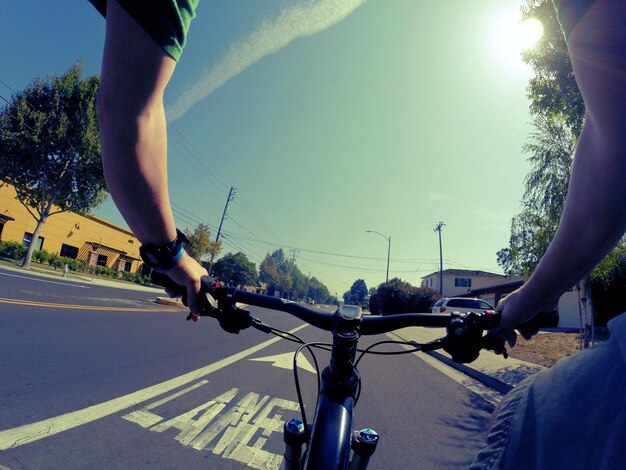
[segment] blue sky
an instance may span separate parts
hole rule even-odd
[[[224,252],[244,251],[257,266],[268,251],[283,247],[305,274],[317,277],[340,296],[357,278],[364,278],[369,288],[385,280],[387,241],[369,229],[391,236],[391,274],[419,286],[420,278],[438,269],[439,247],[434,228],[439,220],[446,224],[443,230],[444,268],[478,269],[502,273],[496,262],[496,252],[507,245],[511,219],[518,211],[528,164],[521,150],[530,132],[530,119],[525,89],[532,72],[519,60],[515,15],[522,0],[444,0],[433,2],[410,0],[201,0],[190,31],[189,42],[164,98],[169,117],[170,189],[179,228],[192,228],[202,221],[217,229],[230,186],[238,189],[224,225]],[[105,21],[86,0],[25,0],[0,3],[0,23],[5,39],[0,45],[0,96],[6,98],[38,76],[61,73],[80,58],[88,75],[99,73]],[[125,223],[110,201],[93,212],[124,227]]]

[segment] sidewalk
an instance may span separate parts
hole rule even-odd
[[[26,269],[3,262],[0,267],[9,271],[22,274],[28,274],[63,281],[104,286],[130,290],[144,291],[161,294],[164,293],[163,289],[146,286],[125,281],[117,281],[112,279],[108,279],[83,273],[78,274],[70,271],[66,277],[62,277],[63,271],[60,269],[56,271],[37,267],[36,265],[31,265],[31,269]]]
[[[453,361],[445,351],[440,350],[425,353],[443,362],[447,365],[479,381],[485,385],[502,393],[506,393],[524,379],[542,370],[543,366],[515,359],[511,357],[507,359],[490,351],[482,350],[479,357],[473,362],[469,364],[459,364]],[[445,328],[412,327],[398,330],[395,334],[405,340],[423,343],[437,339],[445,335]]]

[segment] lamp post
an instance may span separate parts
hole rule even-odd
[[[441,235],[442,227],[446,225],[444,223],[440,221],[435,228],[434,231],[439,233],[439,241],[440,261],[440,265],[439,276],[440,280],[439,287],[440,287],[439,292],[440,295],[443,295],[443,290],[442,281],[443,283],[442,274],[443,269],[442,258],[442,246]]]
[[[388,282],[389,270],[390,253],[390,249],[391,237],[383,234],[379,232],[371,230],[366,230],[366,233],[374,233],[379,235],[386,239],[388,242],[388,249],[387,264],[386,279],[386,283]]]

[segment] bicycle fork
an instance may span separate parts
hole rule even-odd
[[[360,382],[359,374],[354,366],[354,362],[359,336],[358,329],[352,327],[351,322],[340,323],[333,333],[333,342],[330,365],[321,373],[321,381],[313,428],[306,430],[302,421],[294,417],[284,425],[285,457],[285,470],[301,470],[306,465],[311,468],[348,468],[352,470],[366,470],[370,459],[376,448],[380,436],[369,427],[356,432],[351,430],[353,408]],[[310,455],[305,455],[304,449],[308,436],[312,437],[306,448]],[[350,448],[352,453],[350,460]]]
[[[285,470],[302,470],[304,459],[304,447],[306,443],[306,434],[303,422],[297,418],[293,418],[284,424],[284,433],[285,451],[284,455],[285,463]],[[349,470],[366,470],[371,457],[376,449],[379,439],[379,434],[370,428],[365,428],[361,430],[353,432],[351,442],[351,448],[353,452]]]

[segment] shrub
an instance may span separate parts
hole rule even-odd
[[[621,245],[616,248],[603,260],[598,265],[589,276],[589,286],[596,316],[597,325],[604,326],[612,318],[618,314],[626,310],[626,292],[624,288],[626,285],[626,245]]]
[[[125,271],[121,271],[121,278],[124,280],[135,283],[144,285],[150,283],[150,277],[148,276],[144,276],[139,273],[134,273]]]
[[[12,259],[23,259],[28,248],[17,242],[0,242],[0,256]]]
[[[59,267],[63,267],[68,264],[68,268],[72,271],[79,272],[84,272],[88,271],[87,264],[83,261],[71,258],[66,257],[62,257],[58,256],[54,262]]]
[[[97,266],[99,265],[95,266],[95,274],[98,275],[108,277],[116,278],[118,272],[115,270],[111,268],[104,266]]]
[[[380,284],[375,295],[371,296],[370,301],[370,310],[374,313],[379,313],[384,315],[404,313],[422,313],[429,312],[433,304],[439,296],[435,290],[425,287],[416,287],[398,278],[394,278],[385,283]]]
[[[32,260],[38,263],[43,264],[48,263],[49,260],[51,256],[51,254],[44,250],[33,250]]]
[[[59,268],[63,266],[59,261],[60,258],[58,254],[54,253],[53,253],[49,255],[48,264],[56,269],[57,268]]]

